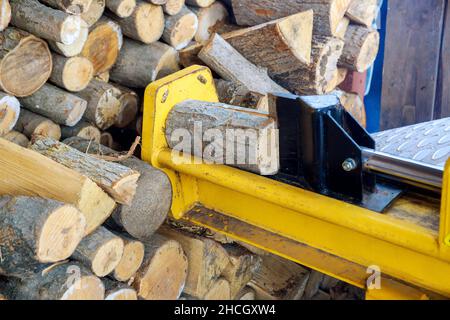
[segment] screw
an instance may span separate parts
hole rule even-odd
[[[343,171],[350,172],[354,170],[357,168],[357,164],[355,160],[351,158],[347,158],[342,164]]]
[[[200,74],[200,75],[197,76],[197,78],[202,84],[206,84],[208,82],[207,80],[204,76]]]

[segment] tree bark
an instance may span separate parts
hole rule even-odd
[[[42,116],[32,112],[25,109],[21,109],[21,113],[14,129],[19,132],[22,133],[30,139],[36,136],[40,136],[49,137],[58,140],[61,138],[61,131],[60,126],[56,124],[52,121]]]
[[[29,143],[29,139],[24,135],[21,133],[17,131],[11,131],[1,138],[3,138],[22,147],[27,147]]]
[[[268,111],[267,102],[268,96],[256,92],[252,92],[246,87],[244,85],[220,79],[215,81],[216,88],[218,93],[219,101],[223,103],[257,110],[262,111]]]
[[[185,0],[169,0],[162,6],[163,8],[164,13],[165,13],[169,15],[175,15],[179,13],[182,9],[185,4]]]
[[[73,43],[79,37],[81,28],[81,18],[78,16],[71,15],[61,11],[50,8],[34,0],[11,0],[12,15],[11,24],[19,28],[29,32],[41,38],[63,43],[69,45]]]
[[[116,15],[121,18],[126,18],[130,16],[134,11],[136,7],[136,0],[106,0],[106,7]]]
[[[30,148],[69,168],[70,168],[91,179],[96,183],[118,202],[122,204],[131,204],[135,195],[137,186],[137,181],[140,175],[139,173],[124,166],[113,162],[109,162],[90,156],[64,144],[49,138],[38,139],[32,144]]]
[[[20,104],[18,100],[14,97],[6,94],[6,93],[0,91],[0,137],[4,136],[10,132],[15,126],[19,118],[20,112]]]
[[[0,274],[7,276],[23,277],[30,274],[38,267],[39,263],[54,263],[70,257],[82,239],[85,232],[86,221],[82,213],[71,205],[66,205],[57,201],[38,198],[33,198],[22,196],[15,197],[3,196],[0,200],[0,231],[2,235],[0,242],[2,257],[0,268]]]
[[[61,135],[64,140],[71,137],[79,137],[87,140],[90,142],[95,142],[100,143],[101,133],[99,129],[90,123],[82,120],[72,127],[65,126],[61,126]]]
[[[40,1],[49,6],[63,11],[69,14],[75,15],[79,15],[85,13],[89,8],[92,2],[92,0],[40,0]]]
[[[149,45],[144,45],[132,40],[125,40],[124,44],[117,62],[111,71],[110,76],[112,81],[116,82],[122,85],[138,88],[144,88],[150,83],[156,80],[179,70],[178,61],[178,54],[173,48],[160,42],[156,42]]]
[[[145,243],[145,252],[144,261],[141,267],[136,274],[133,286],[136,290],[140,298],[147,300],[175,300],[179,298],[184,287],[186,279],[188,267],[188,262],[181,246],[177,241],[171,240],[159,235],[154,235],[150,240]]]
[[[119,99],[120,95],[120,91],[109,84],[96,80],[92,80],[86,89],[77,93],[77,95],[84,99],[88,102],[87,109],[84,115],[84,118],[90,121],[102,130],[105,130],[112,126],[117,120],[120,109],[120,103]]]
[[[148,240],[164,222],[170,209],[172,200],[172,189],[171,184],[166,174],[159,170],[152,167],[134,156],[120,162],[122,164],[140,173],[141,175],[138,181],[138,187],[133,202],[130,206],[124,205],[118,206],[111,218],[116,225],[122,228],[132,236],[143,241]],[[78,138],[73,138],[65,141],[66,143],[82,152],[95,154],[113,156],[118,154],[115,151],[95,143]]]
[[[0,44],[0,88],[7,93],[18,97],[22,97],[30,95],[40,89],[49,78],[52,70],[52,57],[47,45],[44,41],[35,37],[24,31],[14,28],[8,28],[1,33],[2,40]]]
[[[0,0],[0,31],[1,31],[5,30],[8,26],[11,20],[11,7],[9,1],[10,0]]]
[[[81,119],[86,110],[87,104],[85,100],[78,97],[50,84],[45,84],[42,88],[32,95],[28,97],[19,99],[23,106],[29,110],[48,118],[58,124],[69,126],[75,126]]]
[[[73,205],[79,209],[84,215],[86,220],[86,234],[90,233],[103,223],[112,212],[115,206],[115,202],[94,183],[86,177],[51,160],[31,150],[25,149],[5,140],[0,139],[0,163],[2,167],[2,174],[0,177],[0,194],[15,195],[37,196],[52,199]]]
[[[92,0],[92,2],[87,11],[81,15],[81,18],[87,23],[89,27],[93,26],[102,16],[105,10],[106,4],[105,0]]]
[[[68,58],[55,53],[52,54],[53,62],[53,70],[49,80],[56,85],[72,92],[78,92],[85,89],[93,78],[94,70],[93,66],[89,59],[82,57],[72,57]]]
[[[139,241],[133,239],[128,236],[124,233],[113,232],[114,234],[122,239],[124,243],[124,247],[123,254],[121,258],[112,275],[118,281],[122,282],[126,282],[130,280],[136,273],[141,266],[143,262],[145,252],[145,248],[143,243]]]
[[[195,41],[200,42],[204,42],[209,40],[211,36],[219,30],[228,20],[229,15],[227,10],[225,6],[220,2],[215,2],[210,6],[205,8],[193,7],[189,8],[197,15],[198,19],[198,29],[195,35]]]
[[[87,40],[89,32],[89,28],[87,23],[83,20],[81,23],[80,32],[79,36],[75,40],[73,43],[69,45],[58,42],[52,41],[47,41],[52,50],[64,56],[68,57],[72,57],[76,56],[80,54]]]
[[[184,6],[178,14],[174,15],[166,15],[164,33],[163,31],[162,39],[177,50],[185,48],[191,41],[194,37],[197,32],[198,28],[198,19],[195,13],[194,13],[185,6]]]

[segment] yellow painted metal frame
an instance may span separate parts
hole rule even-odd
[[[146,90],[144,105],[143,140],[142,157],[154,166],[165,171],[171,180],[174,191],[172,214],[177,219],[183,218],[190,210],[199,205],[279,237],[289,243],[293,242],[317,250],[317,258],[299,256],[293,257],[267,242],[267,237],[254,237],[251,229],[245,234],[239,235],[240,239],[314,268],[361,287],[365,286],[361,272],[369,266],[376,265],[386,275],[445,296],[450,297],[450,238],[449,175],[449,163],[445,170],[439,233],[411,222],[373,212],[369,210],[227,166],[200,164],[182,164],[182,157],[168,148],[164,132],[166,118],[173,105],[188,99],[216,102],[218,98],[210,70],[206,67],[194,66],[150,84]],[[209,223],[205,216],[201,218],[189,215],[191,221],[228,234],[234,234],[227,226],[215,227],[212,215]],[[336,267],[323,266],[322,260],[328,257],[337,257],[341,263]],[[350,276],[348,270],[359,265],[359,275],[355,277]],[[398,286],[386,286],[395,290]],[[368,297],[380,297],[373,293]],[[402,295],[398,293],[389,296]]]

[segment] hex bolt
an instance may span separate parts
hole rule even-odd
[[[343,171],[350,172],[354,170],[357,168],[357,164],[355,160],[351,158],[347,158],[342,164]]]

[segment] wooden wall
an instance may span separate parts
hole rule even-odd
[[[381,107],[381,130],[398,127],[450,116],[450,9],[446,0],[388,0],[387,32],[386,36]]]

